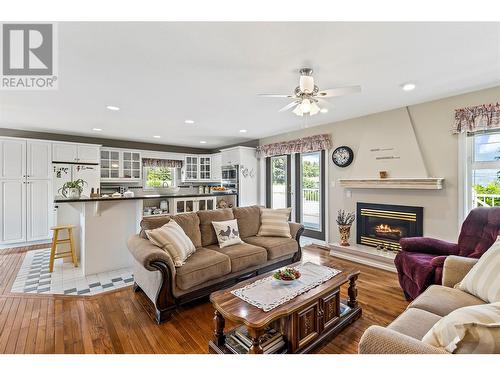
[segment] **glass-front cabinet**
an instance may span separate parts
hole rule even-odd
[[[175,214],[184,213],[194,212],[207,210],[211,210],[215,209],[216,205],[216,197],[194,197],[192,198],[171,198],[169,204],[173,211],[169,213],[175,215]]]
[[[140,181],[142,177],[142,166],[141,153],[136,151],[124,150],[119,149],[101,148],[101,180],[105,182],[110,181],[126,180],[127,181]]]
[[[194,180],[198,180],[198,162],[199,160],[197,156],[186,156],[185,161],[185,180],[191,181]]]
[[[200,175],[199,178],[201,180],[210,180],[211,178],[211,157],[207,157],[203,156],[199,158]]]
[[[208,181],[212,180],[212,157],[210,156],[189,155],[185,157],[185,161],[183,169],[183,181]]]

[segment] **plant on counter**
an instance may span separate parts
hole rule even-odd
[[[340,246],[350,246],[348,241],[350,236],[350,232],[351,226],[355,219],[355,214],[352,212],[346,212],[343,210],[339,210],[336,221],[338,225],[339,229],[340,237],[341,241]]]
[[[88,183],[82,179],[78,179],[74,181],[69,181],[65,183],[64,184],[58,191],[59,192],[66,198],[80,198],[82,191],[83,193],[83,187]]]

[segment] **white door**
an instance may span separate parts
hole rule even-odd
[[[100,155],[100,147],[98,146],[78,145],[77,150],[77,161],[81,163],[99,163]]]
[[[27,141],[27,177],[35,179],[51,179],[53,174],[52,169],[52,158],[51,154],[52,150],[52,145],[48,142],[39,142]]]
[[[76,144],[64,143],[53,143],[52,152],[52,160],[58,162],[76,162],[78,157],[78,149]]]
[[[25,178],[26,172],[26,141],[24,140],[0,139],[0,179],[21,179]]]
[[[31,180],[26,183],[27,189],[27,215],[26,219],[27,223],[27,240],[30,241],[45,239],[49,238],[49,233],[51,224],[52,208],[52,198],[51,180]]]
[[[26,182],[23,180],[0,180],[0,242],[3,244],[22,242],[26,241]]]

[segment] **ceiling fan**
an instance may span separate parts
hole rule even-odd
[[[299,86],[296,87],[293,94],[260,94],[258,96],[280,98],[291,98],[293,101],[279,110],[281,112],[294,108],[292,112],[299,116],[309,115],[311,116],[317,114],[321,109],[318,104],[322,104],[326,103],[323,98],[337,97],[360,92],[361,90],[361,86],[351,86],[328,89],[320,91],[318,87],[314,83],[314,79],[312,75],[313,70],[309,68],[304,68],[300,69],[300,75]]]

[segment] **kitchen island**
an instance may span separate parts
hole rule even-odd
[[[148,194],[138,194],[133,197],[82,197],[78,199],[72,198],[57,197],[53,200],[57,208],[57,224],[75,224],[75,240],[80,263],[84,275],[90,275],[130,267],[132,263],[132,259],[126,245],[128,238],[139,231],[143,213],[148,201],[163,199],[167,200],[171,209],[166,214],[171,214],[216,208],[208,204],[199,202],[213,202],[220,197],[231,197],[236,202],[236,193],[216,192],[208,194],[194,193]],[[186,203],[182,206],[183,210],[177,210],[180,206],[179,202],[192,202],[192,204]]]

